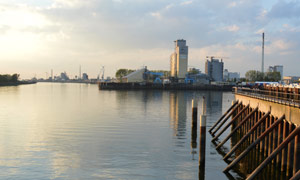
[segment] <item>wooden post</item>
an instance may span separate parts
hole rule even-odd
[[[230,115],[234,114],[234,113],[236,110],[241,104],[242,103],[238,104],[238,101],[234,102],[233,100],[232,105],[229,109],[228,109],[224,115],[222,115],[222,117],[210,128],[209,132],[211,133],[214,128],[224,119],[226,115],[230,112]]]
[[[237,149],[249,136],[264,120],[265,122],[265,120],[269,115],[270,111],[262,117],[251,129],[246,135],[245,134],[241,140],[240,138],[240,141],[225,155],[223,159],[226,160],[234,153]]]
[[[287,174],[286,173],[287,177],[291,177],[292,171],[293,171],[291,166],[292,166],[293,161],[292,157],[293,159],[292,153],[293,155],[293,142],[291,142],[288,144],[287,159],[287,172],[286,170]],[[289,125],[289,132],[291,133],[294,129],[295,128],[293,124],[291,122]]]
[[[228,119],[229,117],[225,119],[224,118],[224,122],[223,120],[217,128],[216,128],[214,132],[212,132],[213,137],[217,131],[223,126]],[[245,111],[249,108],[249,105],[248,105],[242,109],[235,117],[238,117]]]
[[[295,175],[298,170],[299,172],[300,168],[300,154],[299,156],[300,152],[300,134],[298,134],[295,138],[294,154],[294,160],[293,171],[293,175]]]
[[[216,147],[216,149],[220,148],[233,134],[234,133],[238,130],[236,129],[239,129],[241,125],[247,121],[249,117],[250,118],[256,111],[257,113],[258,108],[256,108],[256,109],[252,111],[249,115],[242,120],[240,124],[237,125],[235,129],[233,129],[229,135]],[[226,130],[225,128],[224,132]]]
[[[199,179],[204,180],[205,168],[205,158],[206,140],[206,117],[205,113],[206,113],[205,103],[205,99],[203,96],[203,107],[202,105],[203,111],[203,115],[200,116],[200,128],[199,147]]]
[[[286,116],[283,116],[278,120],[269,128],[264,132],[262,133],[260,137],[259,136],[255,142],[254,142],[243,151],[238,157],[227,166],[224,170],[224,172],[227,172],[241,160],[258,144],[271,132],[273,131],[273,129],[277,127],[277,125],[281,123],[285,117]]]
[[[287,147],[285,147],[282,151],[282,160],[281,171],[284,172],[286,168],[287,160]],[[285,140],[287,136],[289,131],[288,126],[288,122],[286,121],[284,121],[283,128],[283,141]]]
[[[197,117],[198,107],[198,103],[196,99],[193,99],[192,102],[192,123],[196,125],[197,127]]]
[[[247,180],[251,180],[255,178],[272,160],[282,149],[288,145],[288,143],[294,139],[296,135],[298,135],[300,131],[300,127],[297,127],[294,131],[290,133],[288,137],[274,150],[271,155],[266,158],[247,178]]]

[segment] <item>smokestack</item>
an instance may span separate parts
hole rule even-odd
[[[262,34],[262,63],[261,72],[264,73],[264,31]]]

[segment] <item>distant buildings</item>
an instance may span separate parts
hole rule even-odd
[[[229,72],[228,69],[225,69],[223,75],[224,81],[238,81],[240,78],[240,73],[236,72]]]
[[[283,78],[283,66],[281,65],[277,65],[273,66],[269,66],[268,71],[269,72],[280,72],[281,78],[282,80]]]
[[[83,81],[84,80],[88,80],[89,79],[87,73],[83,73],[82,76]]]
[[[214,59],[212,56],[211,59],[206,61],[205,68],[205,72],[212,82],[213,81],[218,82],[222,82],[223,80],[223,70],[224,64],[221,58],[221,61],[217,60],[219,59]]]
[[[175,42],[175,52],[171,54],[170,59],[170,63],[171,77],[176,78],[177,78],[180,80],[184,80],[185,77],[187,73],[188,61],[188,46],[186,46],[186,40],[180,39],[173,42]]]
[[[147,70],[147,69],[145,66],[144,68],[137,70],[133,72],[122,78],[122,82],[143,82],[144,80],[144,74]]]
[[[283,79],[284,83],[287,84],[298,83],[300,81],[300,77],[294,76],[284,76]]]
[[[60,79],[64,81],[70,80],[69,79],[69,78],[66,72],[62,72],[60,76]]]

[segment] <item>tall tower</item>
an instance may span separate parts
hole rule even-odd
[[[51,79],[53,82],[53,69],[51,69]]]
[[[175,52],[171,54],[170,60],[171,76],[180,79],[184,79],[186,74],[187,74],[188,60],[188,46],[186,46],[186,40],[182,39],[179,39],[173,42],[175,42]]]
[[[264,31],[262,34],[262,63],[261,72],[264,73]]]
[[[79,75],[78,79],[81,79],[81,64],[79,67]]]

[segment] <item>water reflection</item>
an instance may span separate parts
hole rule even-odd
[[[174,92],[170,92],[170,101],[169,99],[170,104],[169,109],[170,107],[170,120],[174,130],[174,136],[175,136],[179,139],[183,139],[185,138],[186,130],[186,122],[187,114],[186,116],[187,108],[187,104],[185,96],[185,92],[181,91],[176,91]]]
[[[222,110],[222,104],[223,92],[183,91],[174,92],[170,91],[99,91],[97,86],[90,85],[49,83],[39,83],[35,85],[14,87],[7,91],[0,90],[0,179],[41,179],[177,179],[197,179],[200,172],[198,159],[199,145],[199,123],[193,127],[192,119],[191,100],[195,97],[199,97],[199,108],[201,108],[201,97],[206,95],[207,116],[209,121],[214,122]],[[219,160],[219,154],[206,153],[206,160],[205,175],[206,179],[223,179],[227,177],[222,173],[223,165]],[[201,112],[199,109],[198,118]]]
[[[192,125],[191,132],[191,147],[192,151],[191,152],[193,161],[194,159],[195,161],[194,155],[197,154],[197,130],[198,126],[197,128],[197,123],[193,123],[192,121],[191,125],[192,123],[191,127]]]
[[[218,113],[218,115],[221,111],[222,113],[222,107],[223,101],[222,103],[223,97],[223,93],[221,92],[216,91],[214,92],[209,92],[205,94],[206,100],[207,111],[207,115],[212,115],[210,114]]]

